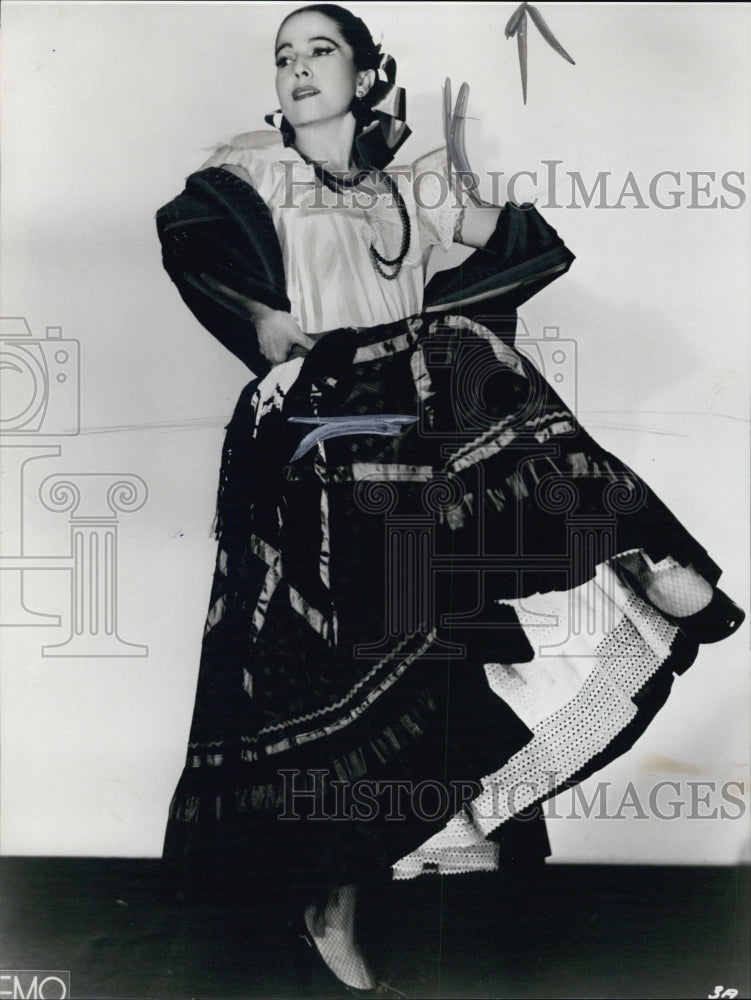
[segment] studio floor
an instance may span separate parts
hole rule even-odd
[[[505,878],[495,875],[431,877],[391,885],[363,897],[360,935],[381,977],[410,997],[457,998],[703,998],[725,996],[749,997],[751,871],[748,867],[578,866],[549,864],[532,876]],[[0,858],[0,969],[5,970],[69,970],[71,998],[233,998],[333,997],[337,992],[324,977],[302,989],[296,976],[280,902],[269,895],[238,899],[230,895],[187,902],[165,889],[158,860],[74,858],[60,859]]]

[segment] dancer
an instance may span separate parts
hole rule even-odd
[[[574,257],[532,207],[482,205],[449,187],[445,150],[422,160],[410,172],[387,170],[408,134],[394,60],[381,54],[364,22],[341,7],[324,4],[305,7],[284,18],[275,41],[279,132],[249,133],[220,148],[157,218],[166,268],[191,310],[256,376],[241,395],[225,440],[217,511],[218,556],[205,633],[187,764],[171,804],[164,856],[190,870],[244,872],[286,894],[293,936],[349,989],[374,989],[378,978],[355,939],[356,888],[371,879],[523,862],[547,853],[543,827],[515,822],[516,814],[628,748],[665,700],[674,675],[692,663],[700,642],[721,639],[739,626],[743,614],[715,587],[720,570],[637,475],[593,441],[513,342],[515,307],[568,269]],[[464,264],[424,282],[427,258],[456,241],[478,249]],[[594,636],[561,625],[561,610],[584,605],[598,615]],[[531,789],[526,799],[506,794],[521,781]]]

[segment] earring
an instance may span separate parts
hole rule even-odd
[[[370,108],[360,93],[358,91],[352,99],[349,110],[359,122],[372,117],[372,113]]]

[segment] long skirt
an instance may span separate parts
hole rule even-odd
[[[639,477],[593,441],[533,364],[491,330],[467,318],[447,315],[414,318],[376,329],[335,331],[322,338],[306,357],[286,362],[245,389],[228,430],[223,457],[217,524],[219,544],[186,765],[171,804],[164,855],[183,872],[281,887],[309,899],[342,885],[377,877],[522,864],[548,852],[543,823],[524,822],[533,806],[627,750],[665,701],[674,676],[692,664],[701,637],[680,625],[717,594],[718,567]]]

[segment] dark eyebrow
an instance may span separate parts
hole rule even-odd
[[[340,48],[339,44],[332,39],[325,36],[314,36],[308,39],[308,42],[321,41],[327,42],[336,48]],[[292,47],[290,43],[282,43],[276,50],[275,55],[278,55],[280,51],[284,48]]]

